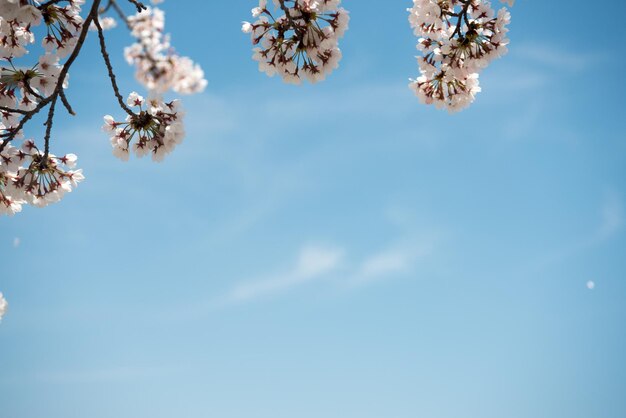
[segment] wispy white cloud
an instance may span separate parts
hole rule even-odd
[[[327,277],[331,273],[336,271],[343,259],[343,250],[335,248],[313,247],[305,247],[300,252],[294,266],[288,271],[256,280],[245,282],[236,286],[223,297],[217,301],[217,306],[229,305],[253,300],[282,293],[292,288]]]
[[[246,281],[236,285],[223,296],[217,299],[213,304],[214,308],[254,301],[258,299],[284,294],[300,286],[314,282],[326,280],[346,289],[350,289],[375,282],[394,278],[412,273],[418,261],[430,254],[433,248],[433,242],[420,244],[403,244],[390,247],[381,251],[366,255],[359,260],[351,261],[347,259],[345,250],[338,247],[305,247],[299,252],[298,256],[291,269],[275,275],[269,275],[257,280]]]
[[[399,245],[370,255],[364,258],[353,270],[352,275],[346,280],[346,284],[352,287],[365,285],[377,281],[385,280],[411,273],[414,269],[417,262],[422,258],[431,253],[432,247],[432,243],[418,245]]]

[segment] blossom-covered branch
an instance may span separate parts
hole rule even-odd
[[[49,152],[50,140],[57,100],[67,86],[67,76],[70,68],[81,50],[87,34],[87,26],[97,15],[100,0],[94,0],[84,26],[80,13],[81,2],[72,0],[64,7],[59,6],[60,1],[38,4],[15,0],[3,4],[1,25],[3,58],[11,67],[2,67],[2,78],[0,82],[0,101],[4,108],[0,124],[0,213],[12,214],[21,210],[24,203],[42,207],[61,199],[65,192],[69,192],[83,179],[82,170],[73,171],[76,159],[72,153],[59,158]],[[49,105],[43,149],[38,148],[32,139],[25,140],[20,150],[9,143],[23,135],[22,129],[38,112]],[[38,65],[27,69],[15,67],[14,60],[28,53],[26,46],[35,40],[30,28],[39,25],[43,21],[48,29],[42,43],[47,52],[39,58]],[[68,54],[69,58],[61,66],[58,61]],[[62,101],[69,107],[67,100],[63,95]]]
[[[140,133],[137,143],[159,160],[183,139],[184,133],[179,101],[163,103],[158,97],[169,90],[181,93],[198,93],[206,87],[203,70],[188,58],[177,55],[169,43],[169,36],[164,35],[164,13],[156,7],[148,7],[136,0],[123,0],[138,12],[128,18],[121,5],[115,0],[110,0],[102,7],[103,0],[93,0],[87,15],[83,18],[80,13],[85,0],[50,0],[44,3],[33,0],[3,0],[0,5],[0,215],[18,213],[26,203],[41,207],[58,201],[84,179],[82,170],[74,170],[77,158],[73,153],[58,157],[50,152],[54,121],[59,103],[72,115],[76,114],[65,92],[68,87],[69,70],[82,51],[89,29],[95,29],[113,91],[120,107],[127,115],[126,123]],[[103,31],[116,26],[114,17],[106,15],[111,11],[123,20],[137,42],[125,51],[126,60],[137,67],[137,78],[150,92],[149,106],[132,111],[135,103],[126,103],[118,86],[107,48]],[[46,108],[45,133],[39,146],[35,139],[24,139],[24,131],[31,120]],[[29,64],[26,55],[33,49],[37,30],[41,32],[41,52],[35,64]],[[113,154],[120,155],[120,140],[112,138]],[[132,92],[131,97],[139,96]]]
[[[126,116],[122,119],[106,115],[104,128],[109,134],[114,156],[128,160],[132,151],[138,157],[149,155],[158,162],[184,138],[183,111],[179,101],[164,101],[162,95],[169,91],[184,94],[199,93],[208,85],[201,67],[189,58],[176,53],[164,28],[164,12],[155,6],[163,0],[152,0],[153,6],[146,6],[138,0],[93,0],[85,18],[80,13],[85,0],[1,0],[0,12],[0,214],[13,214],[20,211],[23,204],[43,206],[57,201],[83,179],[82,170],[74,170],[76,155],[68,153],[59,158],[51,152],[54,122],[60,104],[73,116],[75,112],[66,94],[70,69],[82,50],[90,28],[97,32],[99,47],[117,103]],[[510,13],[504,8],[495,13],[488,0],[414,0],[409,19],[418,40],[420,76],[409,84],[422,102],[455,112],[470,105],[479,91],[479,72],[493,60],[507,52]],[[339,41],[348,29],[349,13],[340,6],[342,0],[272,0],[272,8],[266,0],[259,0],[258,7],[252,8],[253,23],[244,22],[241,30],[250,34],[254,49],[253,57],[259,64],[259,69],[270,76],[277,74],[289,83],[300,84],[304,80],[314,83],[322,80],[338,67],[341,56]],[[127,96],[120,90],[107,48],[105,30],[115,28],[120,19],[136,41],[123,52],[127,62],[135,67],[137,80],[149,91],[146,100],[134,91]],[[47,107],[42,140],[24,139],[24,132],[29,122]],[[40,30],[42,52],[35,63],[27,61],[26,55],[33,47],[36,30]],[[125,7],[134,9],[134,14],[126,14]],[[499,0],[511,6],[515,0]]]
[[[85,17],[80,16],[85,0],[0,0],[0,215],[18,213],[25,204],[41,207],[58,201],[85,179],[81,169],[76,169],[77,155],[69,153],[58,156],[51,152],[54,122],[62,106],[71,116],[76,114],[66,93],[70,69],[82,51],[90,30],[96,32],[98,43],[113,93],[124,118],[105,115],[103,129],[109,136],[114,156],[126,161],[132,152],[137,157],[151,156],[153,160],[160,161],[185,139],[184,114],[179,100],[164,100],[163,95],[170,91],[181,94],[201,93],[207,84],[202,68],[190,58],[177,53],[165,31],[165,14],[155,6],[164,0],[151,0],[153,6],[146,6],[138,0],[93,0]],[[409,20],[418,39],[420,77],[411,81],[410,86],[422,102],[454,112],[469,106],[479,91],[479,74],[491,61],[507,53],[509,13],[505,7],[496,13],[488,0],[413,0]],[[265,0],[259,0],[258,6],[251,9],[255,22],[243,22],[242,31],[250,34],[259,70],[270,76],[278,75],[287,83],[300,84],[305,80],[316,84],[337,68],[342,57],[339,42],[348,29],[349,13],[340,6],[342,0],[271,0],[273,7]],[[127,95],[120,90],[107,45],[105,31],[116,27],[120,19],[135,41],[123,51],[126,61],[135,68],[136,79],[148,90],[147,99],[135,91]],[[44,110],[45,130],[41,139],[26,138],[24,133],[31,121]],[[0,292],[0,320],[9,306]],[[39,35],[41,42],[40,51],[36,51],[35,40]],[[29,61],[27,54],[34,51],[38,59]],[[515,0],[499,0],[511,7]]]

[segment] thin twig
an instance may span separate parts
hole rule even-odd
[[[46,122],[45,121],[46,129],[44,138],[45,148],[44,156],[43,160],[44,164],[47,163],[49,152],[49,147],[51,132],[53,124],[54,118],[55,108],[58,97],[59,96],[55,96],[52,100],[49,110]]]
[[[66,109],[70,115],[75,116],[76,114],[73,109],[67,98],[65,93],[64,90],[61,90],[60,93],[60,97],[63,104]]]
[[[294,29],[294,31],[298,34],[300,34],[301,30],[301,28],[297,25],[290,12],[288,7],[285,4],[285,0],[279,0],[280,6],[280,7],[284,12],[289,22]]]
[[[97,29],[99,39],[100,43],[101,55],[103,56],[108,73],[114,93],[117,99],[120,106],[127,114],[131,116],[135,116],[134,112],[124,103],[124,99],[120,93],[119,88],[117,84],[116,77],[114,73],[108,52],[107,52],[105,39],[102,27],[97,16],[93,21]]]
[[[116,0],[109,0],[109,3],[107,7],[111,6],[115,10],[119,17],[119,18],[123,20],[129,31],[133,32],[133,27],[128,17],[119,5]],[[145,54],[146,59],[156,68],[157,60],[150,54],[149,47],[140,40],[141,45]]]
[[[127,0],[136,7],[138,12],[141,12],[142,10],[146,10],[147,8],[144,4],[136,0]]]
[[[463,19],[467,22],[467,23],[469,27],[469,23],[467,15],[469,8],[472,4],[471,0],[460,0],[463,5],[463,7],[461,11],[460,11],[458,15],[457,24],[454,31],[450,37],[449,39],[453,39],[456,34],[459,34],[461,37],[461,31]]]
[[[37,99],[42,100],[45,98],[36,92],[34,90],[30,85],[30,84],[27,80],[24,84],[26,91],[37,98]]]
[[[128,29],[132,31],[132,26],[129,21],[128,18],[122,9],[119,5],[116,0],[109,0],[109,3],[105,9],[106,10],[109,6],[113,8],[121,19],[123,20],[126,25]]]
[[[57,4],[63,1],[70,1],[68,0],[50,0],[44,3],[43,3],[37,7],[40,10],[42,10],[49,6]]]
[[[21,114],[23,115],[28,113],[28,111],[17,109],[12,108],[4,106],[0,106],[0,111],[4,111],[5,112]]]

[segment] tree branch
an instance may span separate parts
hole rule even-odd
[[[53,124],[56,103],[59,96],[55,96],[52,100],[49,110],[46,122],[45,121],[46,129],[44,139],[45,146],[44,157],[41,164],[46,164],[48,160],[51,131]]]
[[[0,111],[4,111],[5,112],[22,114],[23,115],[28,113],[28,111],[17,109],[12,108],[4,106],[0,106]]]
[[[70,115],[75,116],[76,114],[74,111],[67,98],[64,91],[62,89],[60,92],[60,97],[63,104],[66,109]]]
[[[141,12],[142,10],[146,10],[147,8],[144,4],[136,0],[127,0],[136,7],[138,12]]]
[[[36,107],[30,111],[26,112],[23,117],[15,128],[10,129],[7,133],[0,135],[0,138],[5,137],[0,145],[0,152],[2,152],[8,143],[14,139],[17,134],[21,131],[25,124],[50,103],[56,100],[61,93],[64,81],[68,73],[70,68],[79,54],[83,46],[89,30],[90,23],[97,18],[98,10],[101,0],[94,0],[90,11],[84,22],[75,47],[71,54],[65,63],[59,75],[56,87],[52,94],[40,101]]]
[[[280,6],[280,7],[284,12],[287,19],[293,28],[294,31],[298,34],[300,34],[301,30],[292,17],[288,7],[285,4],[285,0],[279,0]]]
[[[461,35],[461,29],[463,20],[465,20],[469,27],[469,23],[467,15],[470,5],[471,7],[472,1],[470,0],[460,0],[463,5],[463,9],[459,12],[457,22],[455,29],[453,33],[450,37],[449,39],[453,39],[456,34]]]
[[[93,22],[97,28],[98,35],[100,43],[101,55],[103,56],[108,73],[114,93],[117,99],[119,104],[124,111],[131,116],[135,116],[134,112],[125,104],[122,96],[121,96],[114,72],[111,64],[109,55],[106,48],[106,44],[102,27],[97,16],[96,17]]]

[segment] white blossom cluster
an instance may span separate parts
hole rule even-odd
[[[55,91],[62,68],[60,61],[74,50],[83,21],[80,14],[84,0],[70,0],[40,3],[32,0],[0,0],[0,143],[3,147],[0,152],[0,215],[20,212],[24,203],[41,207],[57,201],[83,179],[82,170],[72,171],[77,157],[71,153],[61,158],[39,150],[33,140],[27,140],[16,146],[15,142],[23,137],[20,121],[25,113],[36,108],[39,103]],[[43,24],[45,34],[40,42],[44,52],[26,68],[15,65],[17,59],[25,60],[31,46],[35,43],[34,29]],[[60,87],[67,88],[67,76]],[[12,139],[11,143],[3,144],[7,138]]]
[[[12,215],[21,211],[23,203],[41,207],[60,201],[64,194],[72,191],[84,178],[81,170],[72,170],[76,165],[77,157],[73,153],[58,157],[52,154],[48,154],[38,149],[33,140],[26,140],[19,149],[9,145],[0,153],[0,214]]]
[[[304,78],[312,83],[324,80],[327,75],[337,68],[342,55],[337,43],[348,28],[350,14],[344,9],[339,7],[341,0],[273,0],[276,11],[273,13],[268,9],[267,0],[260,0],[258,7],[252,9],[252,16],[257,19],[254,23],[243,22],[242,29],[244,33],[250,33],[253,45],[260,45],[254,48],[253,59],[259,62],[259,70],[269,76],[280,75],[286,83],[300,84]]]
[[[138,40],[133,44],[125,49],[125,57],[128,63],[136,67],[136,78],[154,94],[162,94],[169,90],[184,94],[192,94],[202,92],[207,85],[202,68],[188,57],[177,55],[170,44],[170,36],[164,33],[164,12],[157,8],[149,7],[133,16],[128,18],[128,22],[132,35]]]
[[[419,39],[417,47],[423,54],[418,59],[421,76],[415,80],[411,80],[410,85],[422,103],[433,104],[438,108],[445,108],[452,112],[458,111],[470,105],[474,100],[476,94],[481,91],[479,84],[479,72],[489,65],[490,61],[507,53],[507,47],[509,43],[507,26],[510,22],[510,13],[504,7],[495,13],[488,0],[414,0],[414,5],[409,10],[409,21]],[[515,0],[500,0],[512,6]]]
[[[8,310],[8,304],[1,291],[0,293],[0,322]]]
[[[184,137],[183,112],[179,101],[174,101],[167,103],[157,99],[146,100],[135,92],[129,95],[127,102],[128,106],[136,109],[136,113],[126,117],[125,121],[117,121],[110,115],[105,116],[103,130],[110,135],[114,155],[124,161],[128,161],[131,149],[139,159],[151,153],[153,161],[162,161],[165,155],[171,152],[176,146],[182,142]]]
[[[18,4],[17,0],[3,0],[0,4],[0,56],[5,57],[20,57],[27,53],[26,47],[34,42],[34,37],[30,27],[39,25],[41,18],[41,13],[33,6],[28,4],[24,5]]]
[[[0,5],[0,106],[11,109],[32,110],[42,98],[52,93],[56,86],[61,69],[60,60],[72,51],[77,41],[77,33],[82,26],[81,9],[84,0],[69,0],[66,5],[44,3],[35,7],[38,3],[22,0],[1,0]],[[26,68],[19,68],[14,65],[14,60],[28,53],[27,47],[35,42],[35,36],[32,30],[43,22],[47,35],[43,37],[42,44],[46,52],[38,58],[38,62]],[[7,127],[13,127],[18,115],[4,111],[0,121]],[[67,88],[67,76],[62,87]]]
[[[46,2],[42,4],[33,0],[1,0],[0,5],[0,55],[4,59],[22,56],[27,53],[27,45],[34,43],[35,39],[32,29],[44,22],[47,27],[47,34],[42,40],[43,47],[50,53],[63,57],[72,51],[77,39],[76,35],[82,26],[82,19],[80,13],[84,0],[67,0],[65,5],[61,5],[56,2]]]

